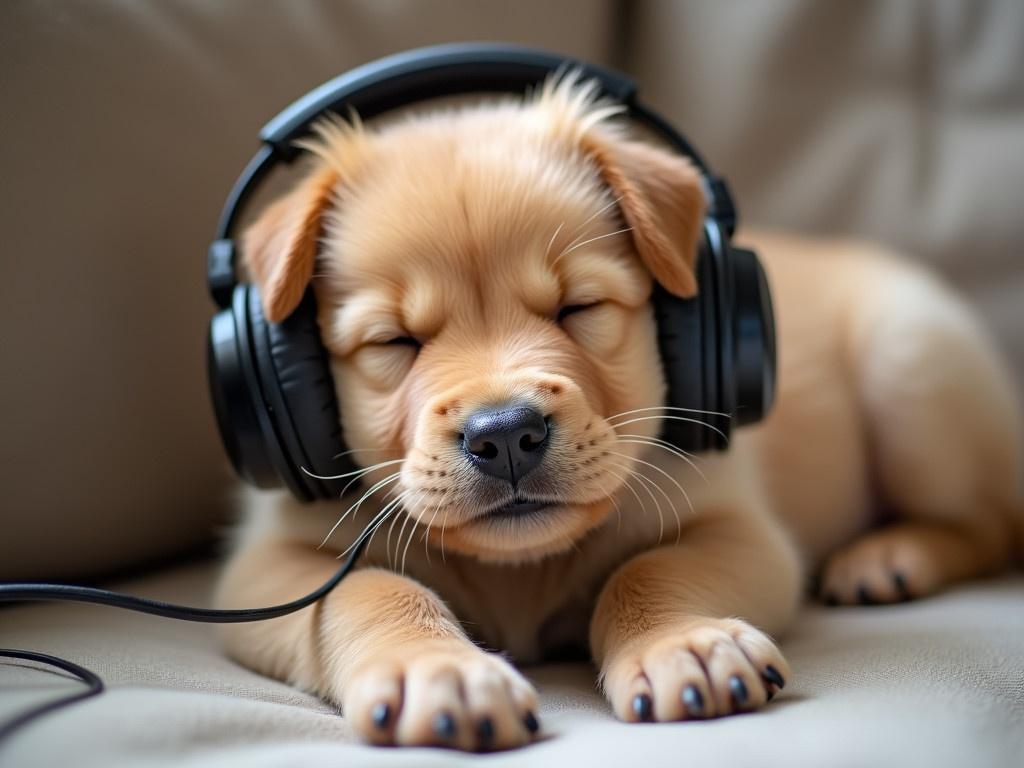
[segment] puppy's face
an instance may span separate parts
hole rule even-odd
[[[262,289],[268,316],[278,321],[294,308],[315,267],[322,336],[333,360],[346,440],[362,465],[404,459],[370,474],[394,508],[425,527],[435,544],[490,560],[522,561],[565,549],[608,516],[638,452],[636,439],[657,432],[657,420],[636,422],[616,433],[615,416],[662,404],[664,389],[649,298],[653,276],[678,295],[692,294],[695,241],[704,210],[697,176],[683,160],[601,129],[606,113],[571,81],[549,86],[538,100],[413,118],[377,133],[334,124],[311,146],[321,164],[290,196],[272,207],[250,231],[245,244],[249,267]]]

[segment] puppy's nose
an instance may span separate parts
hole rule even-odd
[[[471,414],[465,423],[462,438],[462,449],[479,470],[492,476],[514,484],[539,464],[547,447],[548,425],[544,417],[531,407],[523,405],[510,405],[497,408],[481,409]]]

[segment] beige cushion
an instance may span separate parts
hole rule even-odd
[[[81,576],[165,557],[206,541],[225,514],[233,478],[220,447],[206,389],[205,338],[213,307],[205,291],[205,254],[227,191],[256,147],[258,128],[292,100],[329,78],[365,61],[407,48],[465,39],[514,40],[601,61],[609,50],[611,1],[451,3],[386,2],[128,2],[97,0],[88,3],[0,2],[0,169],[0,260],[0,346],[2,350],[0,452],[3,499],[0,503],[0,579]]]
[[[487,757],[487,765],[614,766],[710,766],[746,768],[897,765],[906,767],[1021,766],[1024,751],[1024,576],[967,586],[937,598],[894,607],[835,609],[808,607],[782,645],[795,673],[780,697],[760,713],[711,722],[658,725],[624,725],[613,720],[603,699],[594,690],[594,670],[580,664],[526,670],[541,690],[541,719],[550,739],[526,750]],[[98,697],[36,722],[0,749],[0,765],[9,766],[139,767],[152,766],[303,766],[453,765],[457,759],[448,751],[373,749],[354,744],[344,719],[319,700],[239,667],[219,654],[211,628],[97,607],[41,605],[0,612],[0,645],[55,653],[88,666],[103,677],[111,689]],[[63,676],[0,660],[0,720],[35,701],[77,689]],[[205,604],[215,570],[203,563],[119,586],[136,593],[194,604]]]

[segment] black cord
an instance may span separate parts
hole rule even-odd
[[[352,546],[350,553],[336,573],[325,583],[309,594],[288,603],[265,608],[231,609],[223,610],[183,606],[106,590],[72,585],[40,583],[0,583],[0,602],[51,601],[63,601],[93,603],[180,620],[205,623],[237,623],[261,621],[290,614],[312,605],[333,590],[352,569],[384,513],[380,513],[363,531]],[[101,693],[104,689],[104,683],[95,673],[70,661],[37,652],[13,649],[0,649],[0,656],[31,660],[59,667],[75,675],[90,687],[86,690],[33,708],[0,725],[0,742],[39,716]]]
[[[49,702],[26,711],[0,726],[0,742],[31,721],[49,712],[99,694],[104,690],[104,684],[96,674],[87,669],[72,662],[51,655],[29,651],[13,649],[0,649],[0,656],[24,659],[58,667],[76,676],[88,686],[87,690]]]

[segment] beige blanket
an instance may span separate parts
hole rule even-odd
[[[594,670],[579,664],[527,669],[541,690],[541,721],[550,738],[524,750],[478,757],[431,749],[399,750],[354,745],[343,716],[317,699],[239,667],[218,653],[213,629],[94,606],[35,605],[0,611],[0,645],[55,653],[88,666],[102,676],[111,689],[98,697],[36,722],[0,748],[1,768],[64,766],[108,768],[158,766],[263,766],[507,765],[680,767],[759,768],[821,768],[825,766],[978,767],[1024,765],[1024,576],[971,585],[930,600],[893,607],[834,609],[808,607],[782,645],[795,673],[783,693],[762,712],[717,721],[654,725],[627,725],[616,722],[594,687]],[[5,662],[0,663],[0,719],[33,702],[77,689],[65,676]],[[119,586],[135,593],[194,604],[204,604],[215,572],[212,564],[198,564]]]

